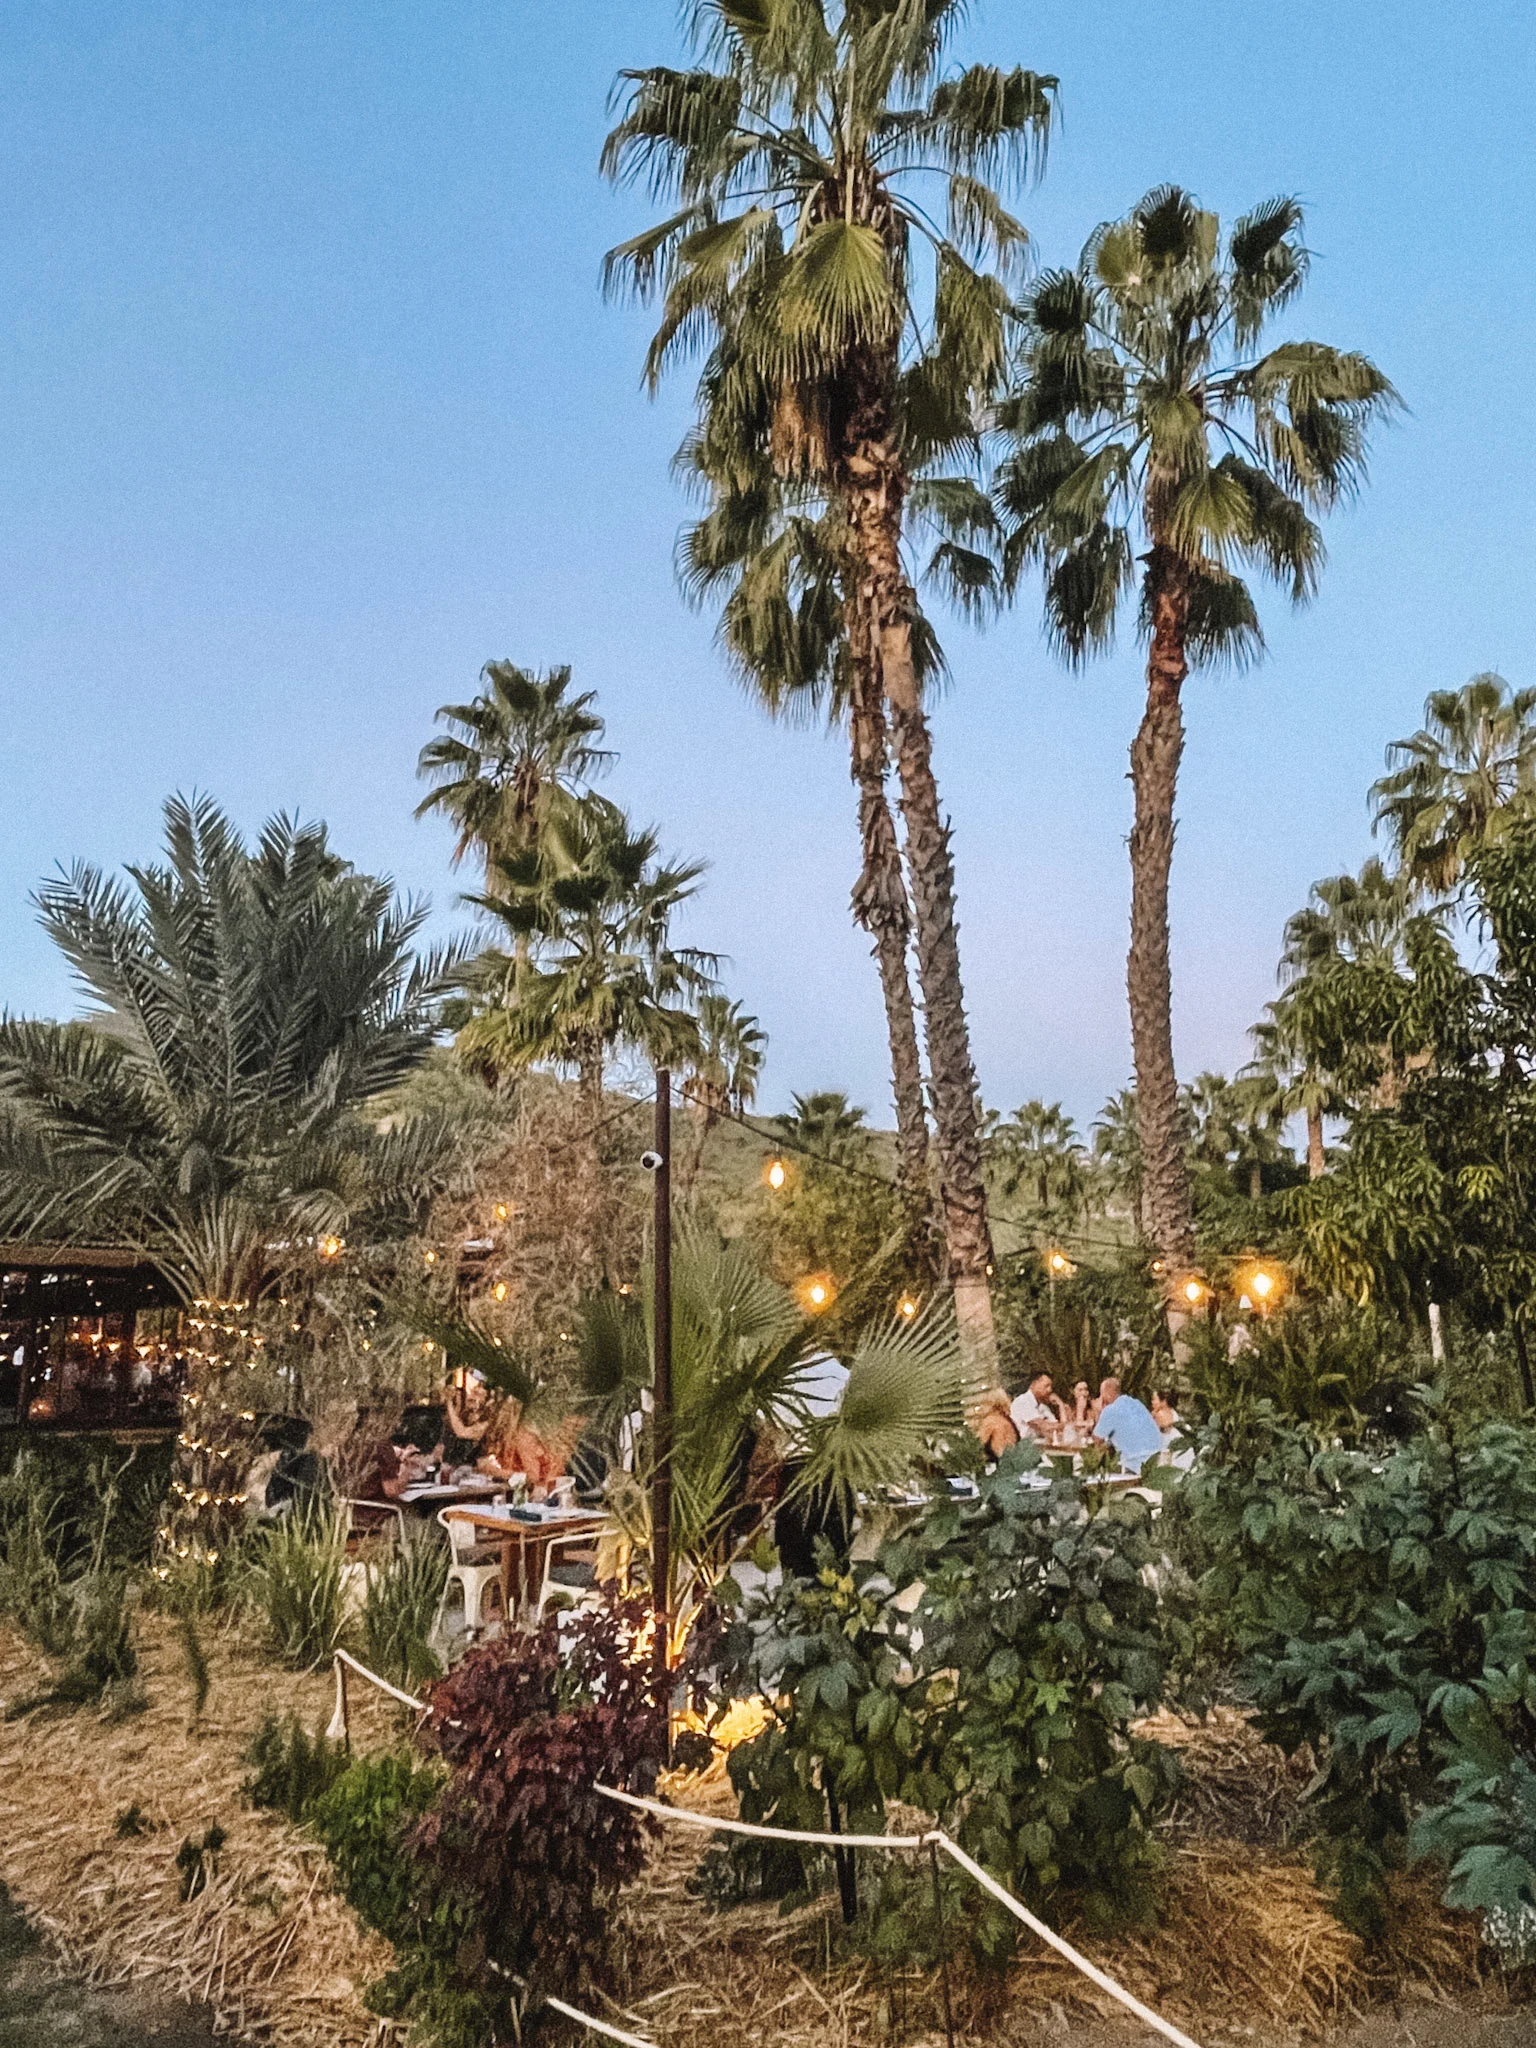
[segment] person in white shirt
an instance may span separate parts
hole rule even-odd
[[[1049,1373],[1041,1372],[1034,1376],[1024,1391],[1012,1401],[1010,1412],[1021,1439],[1027,1434],[1041,1441],[1052,1441],[1060,1425],[1060,1413],[1054,1399],[1053,1385]]]

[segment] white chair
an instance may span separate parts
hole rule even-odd
[[[473,1639],[488,1622],[487,1605],[492,1604],[503,1626],[507,1620],[500,1556],[480,1540],[472,1523],[446,1508],[435,1517],[447,1534],[452,1559],[431,1634],[436,1637],[446,1617],[451,1590],[457,1583],[463,1602],[465,1629]]]
[[[574,1608],[593,1603],[598,1599],[597,1584],[598,1539],[594,1533],[554,1538],[546,1547],[543,1571],[535,1612],[535,1622],[542,1620],[546,1607],[557,1602]]]
[[[338,1497],[337,1505],[348,1513],[348,1543],[366,1544],[372,1539],[381,1538],[398,1548],[404,1542],[404,1512],[398,1505],[390,1502]],[[346,1614],[354,1620],[360,1616],[365,1606],[372,1563],[364,1552],[349,1558],[342,1568],[343,1603]]]

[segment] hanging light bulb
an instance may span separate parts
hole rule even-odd
[[[767,1164],[764,1175],[767,1185],[776,1192],[782,1190],[786,1184],[788,1176],[787,1168],[782,1158],[774,1157]]]

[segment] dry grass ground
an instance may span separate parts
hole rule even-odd
[[[208,1638],[212,1686],[203,1718],[191,1725],[192,1689],[172,1630],[149,1615],[140,1622],[147,1711],[116,1723],[83,1713],[0,1724],[0,1877],[81,1977],[200,2003],[215,2030],[246,2033],[281,2048],[362,2048],[385,2034],[363,2006],[363,1988],[388,1965],[388,1951],[330,1891],[323,1855],[295,1829],[242,1804],[240,1754],[268,1705],[323,1723],[332,1702],[328,1677],[285,1674],[258,1661],[226,1631]],[[1487,1973],[1471,1922],[1442,1912],[1425,1886],[1405,1889],[1399,1935],[1374,1961],[1329,1913],[1302,1858],[1286,1845],[1301,1778],[1235,1715],[1220,1714],[1197,1729],[1165,1717],[1151,1731],[1185,1751],[1190,1789],[1172,1819],[1157,1931],[1080,1942],[1111,1974],[1202,2041],[1298,2042],[1374,2014],[1371,2048],[1419,2040],[1463,2048],[1473,2014],[1503,2044],[1536,2039],[1512,2005],[1512,1987]],[[667,2048],[854,2048],[943,2042],[943,2003],[937,1978],[839,1958],[829,1916],[818,1907],[785,1916],[767,1904],[714,1913],[689,1888],[708,1837],[675,1828],[660,1839],[645,1877],[620,1899],[614,1932],[617,1975],[607,2017]],[[999,2048],[1142,2038],[1067,1965],[1028,1948],[1004,1983],[952,1983],[958,2038]],[[212,1885],[189,1903],[179,1899],[176,1850],[215,1822],[227,1832]],[[398,1739],[394,1712],[354,1686],[354,1738],[365,1747]],[[13,1697],[37,1682],[37,1660],[9,1634],[0,1634],[0,1697]],[[732,1802],[720,1779],[671,1786],[677,1802],[725,1814]],[[119,1835],[117,1817],[136,1804],[152,1825],[148,1834]]]
[[[283,1821],[254,1812],[241,1801],[242,1752],[268,1706],[295,1710],[313,1725],[329,1717],[330,1676],[303,1677],[274,1670],[241,1653],[227,1632],[207,1637],[212,1683],[203,1718],[191,1725],[192,1689],[174,1633],[158,1616],[144,1616],[138,1628],[148,1709],[114,1722],[87,1713],[39,1714],[0,1726],[0,1875],[32,1923],[48,1935],[72,1969],[92,1984],[138,1985],[207,2007],[216,2029],[253,2033],[276,2048],[351,2048],[376,2038],[377,2025],[362,2003],[362,1988],[388,1964],[388,1945],[359,1928],[348,1907],[330,1892],[323,1853]],[[211,1824],[227,1833],[211,1884],[183,1903],[175,1856],[186,1838],[201,1839]],[[0,1633],[0,1698],[14,1698],[37,1684],[43,1670],[35,1654],[7,1630]],[[390,1715],[369,1703],[359,1709],[359,1739],[386,1743],[394,1733]],[[136,1805],[149,1827],[143,1834],[119,1835],[117,1818]]]

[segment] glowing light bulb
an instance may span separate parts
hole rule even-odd
[[[1275,1283],[1272,1275],[1260,1270],[1253,1275],[1250,1284],[1252,1292],[1262,1300],[1267,1299],[1273,1290]]]
[[[429,1266],[435,1265],[437,1258],[436,1250],[427,1250],[424,1256],[424,1263]]]
[[[812,1304],[818,1307],[824,1305],[827,1297],[827,1291],[825,1285],[820,1282],[813,1282],[808,1289],[808,1297]]]
[[[333,1234],[327,1236],[322,1239],[318,1248],[321,1258],[332,1259],[338,1257],[343,1248],[343,1242],[340,1237]]]
[[[783,1161],[777,1157],[769,1162],[766,1172],[767,1184],[776,1191],[783,1189],[787,1179],[787,1171]]]
[[[1193,1304],[1199,1303],[1205,1291],[1203,1285],[1197,1279],[1191,1279],[1185,1283],[1183,1290],[1186,1300]]]
[[[916,1316],[919,1306],[916,1300],[910,1296],[904,1296],[898,1304],[898,1313],[905,1319],[909,1320]]]
[[[498,1281],[493,1288],[493,1297],[498,1301],[503,1301],[507,1298],[508,1290],[506,1281]]]
[[[495,1205],[494,1214],[496,1220],[503,1222],[507,1220],[509,1212],[506,1203],[499,1203]]]

